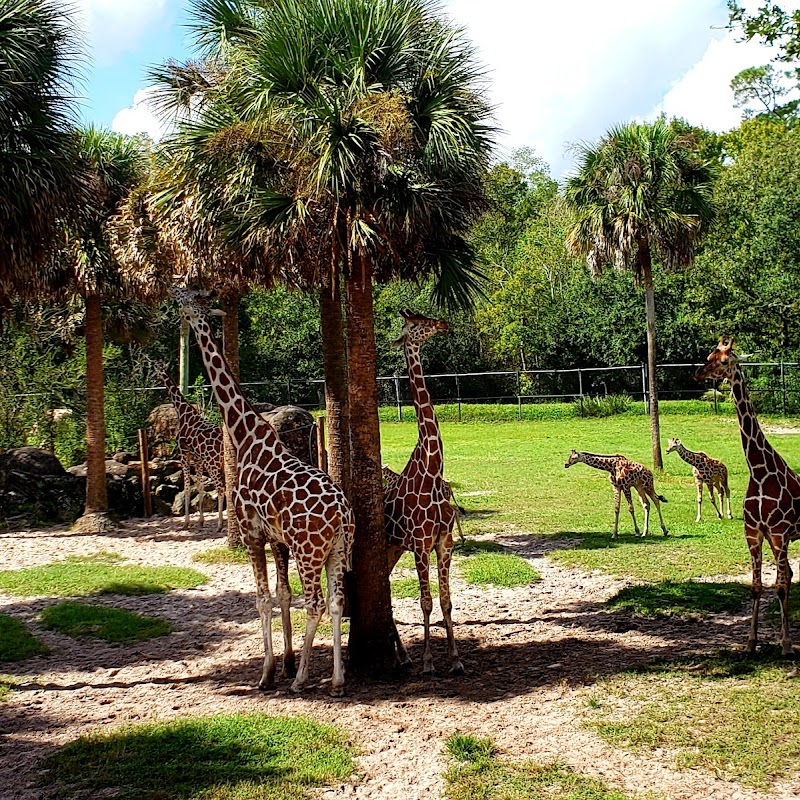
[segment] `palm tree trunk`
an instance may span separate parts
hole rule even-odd
[[[99,532],[114,525],[107,515],[108,505],[106,484],[105,445],[103,345],[101,298],[96,294],[88,294],[85,301],[86,386],[87,398],[86,442],[87,449],[86,500],[83,516],[74,524],[76,529],[87,532]]]
[[[380,439],[371,261],[358,259],[346,281],[346,334],[350,408],[359,410],[350,420],[351,450],[350,499],[355,512],[356,530],[353,558],[354,579],[350,586],[351,625],[349,639],[349,665],[354,673],[363,677],[380,676],[397,665],[394,640],[387,551],[384,524],[383,495],[380,461]]]
[[[647,324],[647,336],[648,360],[651,436],[654,469],[663,469],[663,462],[660,439],[660,428],[656,366],[656,338],[654,288],[649,244],[646,242],[640,245],[637,257],[640,261],[641,271],[644,283]]]
[[[332,288],[323,287],[320,294],[320,310],[322,337],[322,348],[325,382],[326,404],[326,426],[328,438],[328,471],[334,481],[349,495],[350,481],[350,421],[348,391],[347,359],[339,282],[337,275],[332,282]]]
[[[232,290],[225,293],[221,300],[221,307],[225,313],[222,324],[223,332],[223,354],[235,379],[239,381],[239,334],[238,317],[241,296],[239,292]],[[240,544],[240,534],[239,527],[233,512],[232,497],[233,488],[237,479],[237,464],[236,453],[225,425],[223,424],[224,463],[226,489],[227,525],[227,543],[229,547],[234,548]]]

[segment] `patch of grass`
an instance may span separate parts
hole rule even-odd
[[[600,780],[579,774],[566,765],[554,763],[544,765],[526,761],[501,761],[495,757],[495,749],[491,740],[458,733],[450,737],[446,744],[447,751],[458,763],[452,765],[445,773],[445,797],[449,800],[630,800],[631,796],[610,788]]]
[[[13,689],[15,682],[10,676],[0,675],[0,701],[3,701]]]
[[[34,656],[48,653],[47,648],[31,634],[22,622],[8,614],[0,613],[0,662],[6,662],[21,661]]]
[[[726,652],[650,666],[644,671],[615,677],[598,686],[604,701],[586,724],[608,742],[633,751],[662,748],[677,752],[676,765],[680,768],[704,767],[723,779],[737,781],[764,791],[776,780],[788,778],[800,771],[800,708],[796,665],[779,659],[777,649],[767,651],[752,659]]]
[[[75,555],[69,556],[64,560],[70,563],[85,564],[117,564],[126,560],[122,555],[111,551],[101,550],[91,554],[83,555]]]
[[[323,725],[302,717],[270,717],[256,714],[198,718],[130,727],[110,733],[85,736],[64,747],[45,761],[42,783],[58,786],[64,796],[71,797],[102,793],[126,800],[145,797],[149,800],[297,800],[311,796],[307,790],[347,779],[353,772],[353,750],[344,733],[331,725]]]
[[[630,586],[623,589],[607,601],[606,605],[615,610],[642,617],[675,616],[687,617],[739,611],[750,596],[750,588],[744,584],[732,582],[715,583],[688,581],[679,582],[665,581],[655,584]]]
[[[419,581],[417,576],[405,577],[396,578],[391,580],[391,596],[397,598],[403,598],[420,599],[420,594]],[[432,597],[437,597],[439,594],[439,587],[437,581],[430,581],[430,589]]]
[[[473,555],[477,553],[489,553],[504,552],[505,548],[496,542],[491,540],[479,540],[472,538],[465,538],[464,541],[457,540],[454,546],[454,553],[460,555]]]
[[[234,548],[226,547],[216,547],[208,549],[194,555],[192,560],[199,563],[210,564],[250,564],[249,554],[246,549],[240,545]]]
[[[71,602],[65,602],[45,609],[40,616],[43,627],[60,632],[72,637],[91,637],[101,639],[112,644],[126,644],[166,635],[172,632],[172,627],[166,620],[144,616],[122,609]]]
[[[291,616],[293,635],[299,633],[304,636],[307,615],[305,609],[292,609]],[[329,614],[324,614],[317,627],[317,634],[324,637],[332,637],[333,633],[333,625]],[[273,614],[272,623],[272,628],[273,632],[278,632],[282,630],[282,624],[280,610]],[[348,634],[350,629],[350,619],[343,619],[341,629],[343,635]]]
[[[160,567],[110,564],[106,562],[68,560],[40,566],[10,571],[0,571],[0,591],[19,596],[75,596],[104,594],[137,595],[166,592],[171,589],[193,588],[207,581],[206,576],[194,569],[166,566]]]
[[[798,596],[800,593],[796,587],[790,592],[789,615],[790,625],[792,626],[800,624],[800,609]],[[767,618],[771,620],[773,624],[780,625],[781,613],[780,604],[777,598],[773,598],[767,605],[764,612]]]
[[[524,559],[514,554],[483,552],[459,561],[459,568],[466,582],[472,585],[492,585],[506,587],[514,587],[528,585],[541,579],[539,573]]]

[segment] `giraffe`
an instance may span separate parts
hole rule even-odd
[[[701,516],[703,485],[707,487],[710,499],[719,519],[723,519],[722,508],[723,501],[727,500],[727,519],[733,519],[730,500],[730,490],[728,484],[728,471],[726,465],[722,462],[709,456],[703,452],[695,452],[687,449],[682,443],[680,439],[671,438],[668,443],[667,454],[676,450],[680,458],[693,467],[693,473],[697,490],[697,513],[696,522],[701,522]],[[714,496],[715,486],[720,498],[720,508],[717,508]]]
[[[221,429],[204,419],[194,406],[188,402],[178,387],[172,380],[163,362],[158,361],[155,365],[159,379],[164,382],[169,397],[176,411],[178,419],[178,430],[177,441],[184,479],[185,527],[189,528],[191,483],[191,468],[194,463],[196,485],[199,497],[199,522],[201,529],[204,524],[203,498],[204,492],[204,476],[208,476],[216,487],[218,498],[218,522],[217,531],[223,528],[223,505],[225,493],[225,481],[223,459],[223,441]]]
[[[608,471],[614,491],[615,505],[615,520],[612,538],[617,538],[620,507],[620,495],[624,493],[631,515],[636,535],[641,535],[634,512],[631,493],[631,488],[635,489],[639,495],[644,511],[644,525],[641,537],[647,536],[649,529],[650,498],[655,503],[664,537],[669,534],[664,521],[660,506],[660,502],[667,502],[665,497],[655,493],[653,474],[647,467],[631,460],[620,454],[610,455],[600,455],[579,451],[571,450],[568,460],[565,464],[565,469],[579,462],[595,468]]]
[[[792,654],[792,644],[789,632],[789,596],[792,574],[788,556],[789,543],[800,538],[800,479],[768,442],[760,427],[753,407],[748,395],[739,363],[739,357],[734,353],[732,340],[723,337],[702,366],[694,373],[697,380],[726,379],[730,382],[737,411],[743,449],[750,473],[750,478],[743,504],[745,536],[752,560],[752,585],[753,607],[747,650],[754,654],[757,645],[758,621],[762,582],[761,576],[763,543],[766,538],[772,551],[777,567],[776,592],[781,607],[781,648],[784,655]]]
[[[418,441],[405,468],[399,475],[386,468],[383,473],[386,484],[384,495],[386,529],[389,546],[389,566],[391,571],[404,551],[413,552],[420,585],[420,599],[424,624],[423,673],[432,673],[434,669],[430,639],[430,617],[433,604],[430,591],[429,572],[431,551],[436,550],[440,601],[446,630],[451,674],[463,674],[464,669],[459,657],[453,630],[449,577],[453,546],[452,532],[457,512],[450,501],[452,494],[443,476],[443,446],[438,422],[425,381],[420,358],[420,343],[449,328],[445,322],[403,311],[403,329],[395,344],[403,344],[418,426]],[[395,642],[402,662],[407,664],[411,661],[395,627]]]
[[[181,287],[173,289],[173,295],[195,332],[205,366],[236,454],[237,480],[232,492],[232,508],[240,527],[243,543],[249,554],[256,582],[257,604],[266,652],[259,687],[265,689],[274,686],[275,668],[271,624],[273,603],[268,581],[266,545],[271,547],[277,570],[277,594],[280,605],[285,648],[283,666],[284,674],[291,674],[294,668],[290,611],[291,595],[288,580],[288,556],[292,553],[301,579],[307,615],[304,643],[292,690],[299,693],[307,681],[310,654],[316,630],[326,604],[320,584],[323,566],[327,574],[327,599],[333,623],[333,651],[334,661],[331,695],[343,695],[344,675],[341,642],[341,624],[344,601],[344,573],[350,571],[354,530],[353,512],[343,493],[325,473],[300,461],[281,444],[272,426],[257,413],[243,395],[215,341],[202,302],[209,294]]]

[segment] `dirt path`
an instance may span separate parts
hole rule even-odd
[[[520,535],[499,536],[497,540],[532,561],[544,580],[528,588],[479,590],[454,582],[454,620],[467,678],[421,676],[420,616],[416,600],[395,601],[398,624],[416,664],[405,682],[348,688],[348,697],[334,701],[318,682],[301,697],[291,696],[285,683],[275,694],[255,691],[262,655],[250,567],[199,565],[191,560],[196,553],[222,543],[217,534],[184,532],[177,521],[133,522],[112,536],[80,536],[61,530],[10,532],[0,535],[0,569],[13,569],[107,550],[139,563],[193,566],[210,575],[209,583],[197,589],[143,597],[99,598],[101,602],[167,618],[176,629],[172,636],[121,649],[40,630],[34,618],[52,599],[0,597],[0,610],[22,617],[53,652],[23,663],[25,674],[36,678],[0,705],[0,799],[38,800],[42,794],[34,785],[38,761],[56,747],[88,731],[129,723],[188,715],[260,711],[272,714],[303,714],[347,729],[360,749],[360,781],[323,792],[322,797],[430,799],[442,796],[443,740],[455,730],[491,736],[508,756],[561,761],[630,791],[654,791],[674,800],[694,798],[757,798],[765,796],[719,780],[700,770],[676,772],[666,752],[637,756],[609,747],[581,725],[585,696],[597,677],[653,658],[740,643],[746,635],[745,620],[729,616],[696,622],[623,620],[604,612],[599,604],[625,583],[601,574],[589,575],[555,565],[544,556],[552,544]],[[329,643],[318,640],[311,668],[313,680],[328,678],[331,670]],[[437,666],[445,670],[446,646],[442,627],[435,627],[434,656]],[[800,778],[770,793],[771,799],[800,796]]]

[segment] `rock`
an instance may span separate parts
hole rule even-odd
[[[46,449],[28,446],[24,446],[10,450],[0,455],[0,474],[15,471],[28,474],[39,475],[61,476],[65,475],[65,469],[57,457],[51,452]]]
[[[289,406],[276,407],[273,411],[262,413],[261,416],[269,422],[276,431],[280,440],[289,451],[304,463],[317,466],[317,448],[315,422],[313,416],[307,411],[296,406]]]
[[[272,412],[276,409],[276,406],[270,403],[265,402],[261,403],[253,403],[251,404],[254,410],[258,413],[263,416]]]
[[[154,497],[171,506],[176,497],[180,491],[178,487],[170,484],[163,483],[156,486],[154,490]]]
[[[176,494],[171,506],[172,515],[179,516],[184,515],[185,511],[184,505],[185,501],[185,492],[181,491]],[[217,496],[216,492],[205,492],[204,497],[203,508],[204,512],[208,512],[216,510],[217,502]],[[192,488],[191,493],[190,508],[192,512],[197,512],[199,503],[199,496]]]
[[[128,464],[132,461],[136,460],[137,456],[128,452],[124,451],[119,451],[112,455],[112,459],[122,464]]]
[[[151,457],[161,455],[166,455],[170,453],[178,433],[178,420],[177,413],[172,403],[164,403],[154,408],[147,417],[146,429]]]

